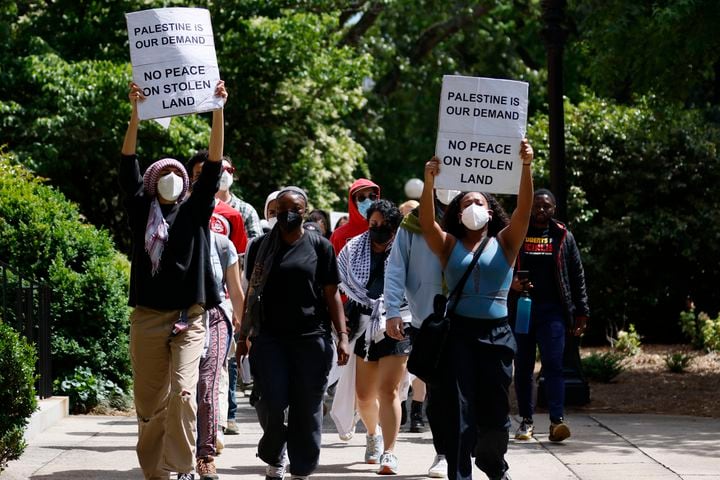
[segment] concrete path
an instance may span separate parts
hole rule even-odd
[[[547,441],[548,421],[536,417],[536,439],[529,442],[517,442],[512,440],[507,458],[513,479],[571,479],[594,480],[653,479],[720,480],[720,419],[644,415],[569,415],[572,437],[562,444],[553,444]],[[23,456],[0,475],[1,480],[40,479],[56,480],[85,479],[142,479],[135,454],[136,426],[134,418],[102,416],[71,416],[34,438]],[[256,446],[261,432],[246,398],[242,398],[239,410],[240,435],[226,437],[227,447],[216,460],[222,480],[241,479],[260,480],[264,474],[264,464],[255,457]],[[314,476],[323,479],[377,478],[375,467],[363,463],[364,434],[358,434],[348,442],[340,441],[331,424],[326,422],[320,468]],[[401,432],[396,453],[400,461],[399,479],[423,479],[434,456],[430,433],[414,434]],[[474,475],[477,480],[487,478],[477,469]]]

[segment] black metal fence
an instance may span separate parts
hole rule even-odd
[[[35,346],[38,359],[36,368],[39,376],[36,386],[37,395],[41,398],[46,398],[52,396],[52,380],[50,338],[50,290],[47,284],[37,282],[18,273],[5,263],[0,260],[0,319],[17,330],[27,338],[29,342]]]

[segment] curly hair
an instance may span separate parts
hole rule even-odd
[[[461,212],[460,205],[463,199],[469,192],[461,192],[450,202],[444,215],[442,228],[448,233],[452,234],[455,238],[460,239],[466,235],[468,229],[465,226],[458,218]],[[493,195],[485,192],[478,192],[486,199],[488,208],[493,212],[490,220],[488,224],[488,236],[496,236],[503,228],[509,224],[509,217],[507,213],[501,205]]]
[[[394,203],[386,199],[379,199],[372,203],[368,209],[366,217],[367,216],[368,221],[374,212],[378,212],[383,216],[384,224],[390,226],[392,230],[396,230],[399,226],[403,218],[403,217],[400,211]]]

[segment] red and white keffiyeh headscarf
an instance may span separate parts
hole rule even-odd
[[[162,170],[167,167],[174,167],[178,169],[183,179],[183,188],[179,197],[182,200],[185,196],[189,187],[189,178],[184,167],[179,161],[170,158],[166,158],[154,162],[145,172],[143,176],[143,183],[145,191],[149,196],[154,197],[151,203],[146,226],[145,237],[145,249],[150,258],[152,266],[151,273],[153,276],[159,271],[161,256],[169,235],[169,225],[163,215],[158,199],[157,188],[157,184]]]

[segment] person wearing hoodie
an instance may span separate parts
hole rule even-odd
[[[192,478],[195,463],[196,395],[200,361],[205,339],[203,312],[220,304],[221,300],[213,275],[210,257],[209,222],[220,177],[224,133],[222,108],[213,111],[208,160],[204,165],[190,197],[184,197],[190,185],[189,176],[181,163],[173,159],[163,159],[154,163],[141,175],[136,151],[139,122],[138,103],[145,98],[139,86],[131,82],[129,96],[132,112],[123,143],[119,173],[124,205],[128,215],[132,239],[129,305],[133,308],[130,318],[130,354],[133,371],[135,406],[138,424],[137,456],[145,478],[169,478],[170,472],[178,472],[178,479]],[[224,99],[228,97],[223,83],[219,81],[214,94]]]
[[[276,198],[279,192],[280,191],[274,191],[268,195],[265,202],[264,211],[264,217],[261,221],[262,228],[264,233],[269,233],[274,226],[277,220],[277,202]]]
[[[348,202],[349,222],[333,231],[330,240],[337,255],[351,238],[366,232],[368,229],[368,220],[366,216],[368,210],[371,204],[376,200],[380,198],[380,187],[372,181],[361,177],[350,186]]]
[[[442,270],[439,259],[432,252],[423,237],[418,218],[418,210],[416,209],[406,215],[397,232],[385,275],[384,295],[387,312],[387,334],[393,338],[400,340],[408,336],[412,339],[424,320],[433,312],[433,300],[435,295],[443,292],[442,281]],[[447,476],[445,418],[444,414],[447,410],[447,395],[443,395],[443,389],[427,384],[427,414],[432,434],[436,455],[428,471],[428,476],[432,478],[443,478]],[[425,386],[419,378],[413,381],[413,401],[411,407],[411,428],[422,420],[423,398],[419,396]],[[436,189],[436,209],[437,221],[441,222],[446,207],[460,192],[455,190]],[[406,331],[401,316],[401,308],[406,297],[413,321]]]

